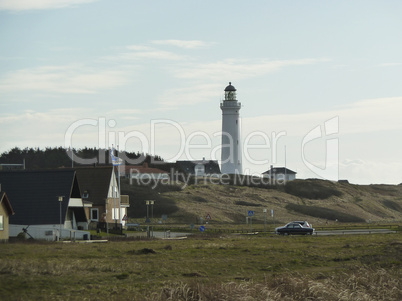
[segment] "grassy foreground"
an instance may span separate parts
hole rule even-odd
[[[134,240],[92,244],[86,243],[9,243],[0,245],[0,300],[402,300],[402,233],[383,235],[363,235],[295,237],[231,235],[219,236],[203,234],[180,240]]]

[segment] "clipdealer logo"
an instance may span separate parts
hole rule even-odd
[[[220,161],[217,157],[223,146],[212,142],[226,133],[219,131],[212,134],[201,131],[197,131],[187,134],[182,126],[177,122],[165,119],[150,120],[149,136],[137,130],[127,132],[112,130],[117,125],[114,119],[107,120],[104,116],[97,119],[81,119],[72,123],[65,132],[65,149],[71,149],[67,153],[71,160],[79,164],[92,164],[96,163],[103,164],[110,163],[110,158],[107,158],[105,150],[109,148],[108,145],[115,144],[124,149],[128,142],[134,140],[139,143],[140,147],[138,151],[141,155],[135,159],[127,157],[124,151],[118,154],[125,164],[136,165],[143,163],[147,153],[155,156],[157,143],[156,139],[158,127],[178,132],[178,150],[166,160],[170,162],[174,162],[184,157],[189,161],[195,161],[200,158],[192,158],[191,150],[199,150],[208,151],[212,160]],[[304,165],[317,176],[329,180],[339,180],[339,138],[335,135],[339,134],[339,117],[336,116],[315,127],[304,136],[301,143],[301,158]],[[253,131],[247,135],[241,146],[242,155],[246,162],[256,165],[265,165],[277,162],[279,139],[287,135],[287,131],[273,132],[269,135],[262,131]],[[89,126],[97,129],[99,156],[91,158],[81,158],[73,152],[73,137],[80,128]],[[322,146],[314,150],[325,156],[324,163],[306,158],[309,153],[307,149],[309,144],[317,141]],[[271,160],[258,158],[252,150],[271,151]],[[252,140],[257,137],[263,144],[253,144]],[[204,142],[200,144],[195,142],[200,136]],[[224,145],[235,148],[233,139],[229,141],[234,145]]]

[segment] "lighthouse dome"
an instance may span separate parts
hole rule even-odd
[[[229,84],[225,89],[224,91],[227,91],[225,92],[230,91],[236,91],[235,87],[231,85],[231,82],[229,82]]]

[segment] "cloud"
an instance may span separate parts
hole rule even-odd
[[[188,49],[205,48],[212,44],[203,41],[197,40],[176,40],[172,39],[170,40],[155,40],[150,42],[153,44],[158,45],[162,45],[175,46],[181,48]]]
[[[200,84],[198,85],[191,85],[190,87],[171,89],[164,92],[158,99],[158,103],[162,106],[161,110],[172,108],[185,105],[188,106],[193,105],[199,103],[208,102],[212,100],[216,99],[216,92],[221,88],[220,85],[214,84]]]
[[[123,72],[114,70],[97,70],[79,66],[43,66],[35,68],[27,69],[22,69],[11,72],[3,76],[0,83],[0,92],[25,90],[32,91],[37,91],[51,93],[91,94],[96,93],[101,90],[113,88],[125,84],[127,78]]]
[[[340,179],[348,179],[351,183],[366,184],[398,184],[402,182],[400,176],[402,169],[402,163],[398,162],[392,162],[392,165],[388,162],[383,162],[380,160],[368,160],[363,162],[354,164],[345,164],[343,161],[340,165]],[[358,162],[362,160],[360,160],[353,160]]]
[[[402,64],[402,63],[384,63],[377,65],[380,67],[390,67],[401,66]]]
[[[126,51],[115,56],[111,59],[125,60],[124,61],[149,59],[166,60],[181,60],[183,57],[172,52],[167,51],[158,49],[152,47],[140,45],[132,45],[126,47]]]
[[[357,165],[363,165],[367,163],[360,159],[346,159],[341,162],[341,165],[347,168],[347,167]]]
[[[217,80],[223,78],[231,78],[232,80],[236,80],[255,77],[279,70],[284,67],[302,65],[308,65],[326,61],[326,59],[310,59],[288,60],[278,60],[256,59],[252,60],[240,59],[227,59],[212,63],[198,63],[194,64],[192,63],[173,71],[175,76],[178,78],[207,78],[213,80]]]
[[[400,113],[402,110],[402,97],[389,97],[387,98],[383,98],[367,99],[356,102],[350,105],[341,107],[339,110],[334,110],[334,113],[340,116],[340,128],[341,132],[350,134],[355,133],[369,133],[381,131],[398,130],[402,130],[402,120],[400,117]]]
[[[56,9],[75,6],[82,4],[95,2],[99,0],[0,0],[0,10],[13,11],[39,10]]]
[[[268,124],[270,132],[278,132],[285,131],[290,135],[304,135],[317,126],[323,126],[324,122],[338,116],[339,118],[339,135],[351,135],[365,133],[371,133],[385,131],[402,130],[402,120],[399,115],[402,110],[402,97],[392,97],[390,98],[381,98],[361,100],[349,105],[330,109],[325,111],[320,111],[296,114],[268,115],[262,115],[257,117],[247,118],[243,118],[243,124],[245,132],[250,132],[260,129],[262,124]]]

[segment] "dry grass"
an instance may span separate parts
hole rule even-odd
[[[112,242],[101,244],[14,243],[0,245],[0,300],[202,300],[402,300],[402,273],[400,268],[402,264],[402,234],[384,235],[365,235],[330,237],[313,236],[309,237],[252,236],[232,235],[221,236],[199,235],[183,240],[145,240]]]
[[[294,182],[292,191],[294,195],[287,193],[284,187],[278,186],[271,189],[255,187],[213,184],[201,181],[194,185],[190,185],[181,190],[174,186],[175,189],[148,188],[123,185],[123,189],[129,189],[136,201],[130,207],[129,217],[138,217],[131,221],[143,223],[146,212],[145,203],[140,200],[154,198],[156,202],[154,209],[154,218],[159,219],[162,214],[168,214],[168,223],[195,223],[200,217],[204,218],[209,213],[212,218],[211,222],[224,223],[245,223],[245,218],[249,210],[254,210],[253,222],[261,224],[264,220],[263,209],[274,210],[276,223],[283,223],[293,220],[307,220],[314,225],[335,222],[336,217],[327,214],[316,216],[303,211],[288,210],[285,206],[302,206],[314,208],[321,208],[330,212],[334,212],[341,216],[348,215],[356,217],[354,220],[378,222],[393,222],[402,220],[402,211],[397,209],[402,208],[402,185],[370,185],[366,186],[315,180],[299,180]],[[310,195],[306,195],[298,193],[305,190],[315,192]],[[270,217],[267,222],[271,222]],[[325,199],[319,199],[325,196]]]
[[[365,267],[361,267],[353,271],[332,276],[315,279],[299,274],[270,278],[261,283],[254,283],[253,281],[229,282],[221,284],[204,284],[200,282],[184,283],[183,282],[166,284],[159,293],[155,293],[146,299],[156,301],[181,300],[193,301],[208,300],[223,300],[227,301],[244,300],[273,300],[284,301],[307,300],[323,300],[327,301],[336,300],[352,300],[356,301],[363,300],[367,301],[371,300],[398,301],[402,299],[402,288],[401,273],[394,271],[390,272],[384,269],[374,269]]]

